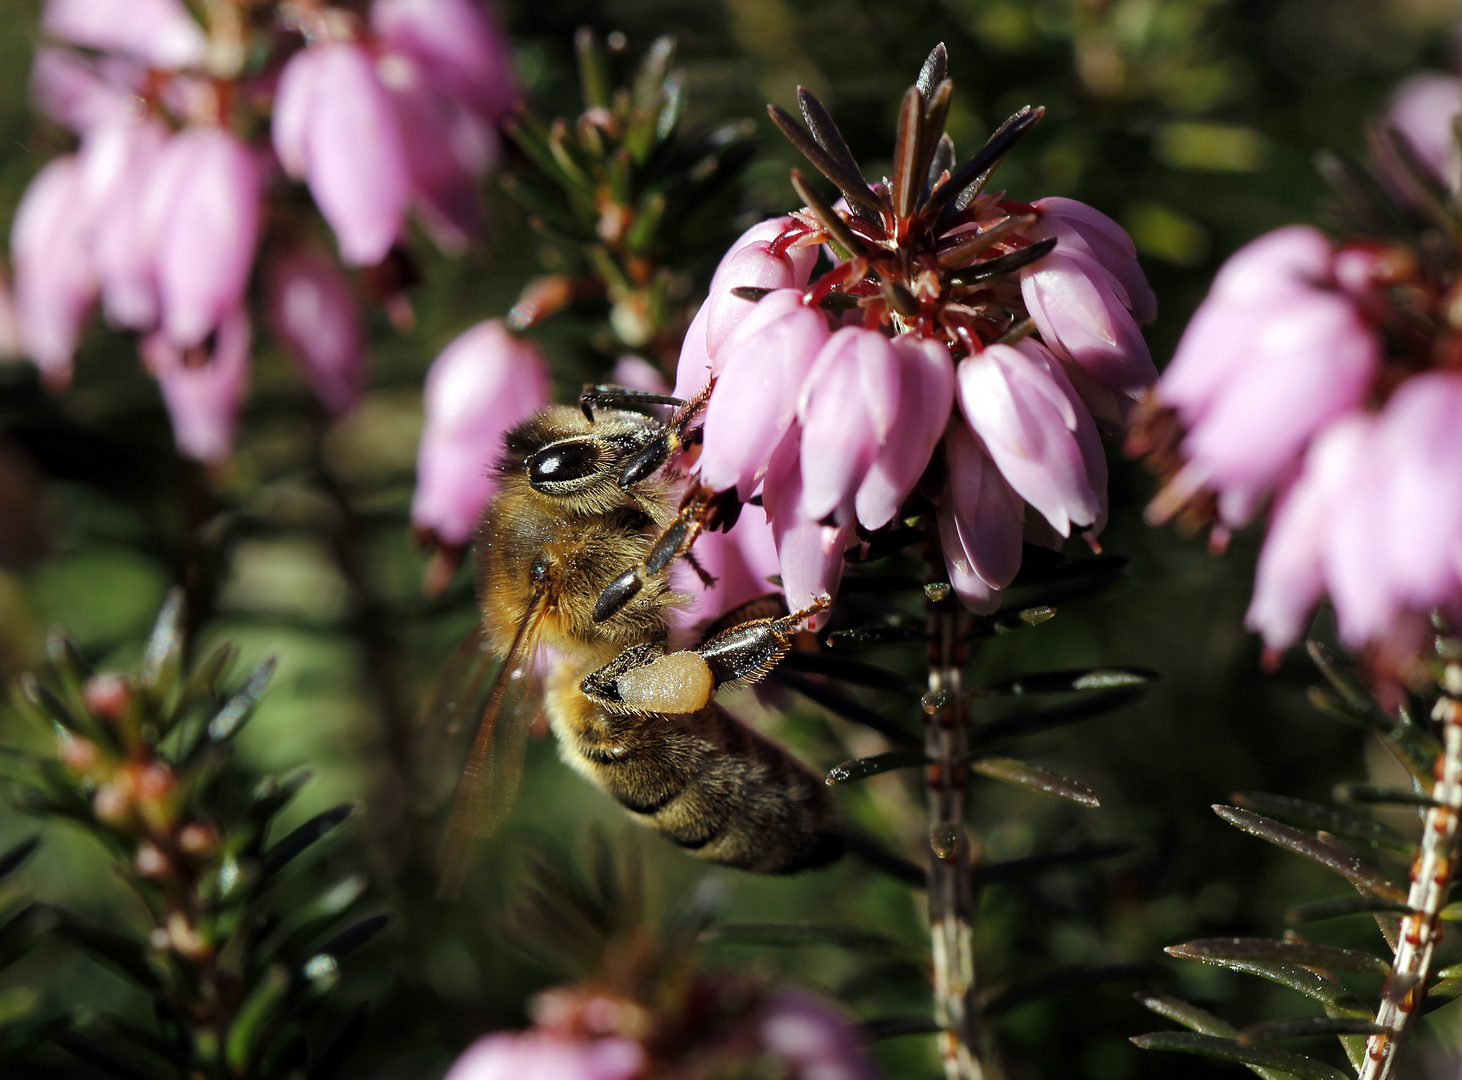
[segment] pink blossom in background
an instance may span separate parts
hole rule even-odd
[[[43,113],[81,135],[100,123],[135,120],[137,97],[146,76],[145,68],[130,60],[113,57],[84,58],[72,50],[53,46],[43,46],[37,49],[30,76],[29,95]]]
[[[1261,499],[1293,471],[1310,440],[1330,422],[1362,402],[1380,366],[1381,341],[1352,298],[1333,284],[1331,248],[1315,230],[1293,227],[1264,237],[1237,253],[1193,318],[1156,393],[1156,401],[1174,406],[1186,427],[1182,448],[1188,463],[1156,503],[1156,516],[1201,486],[1217,494],[1220,521],[1233,528],[1247,523]]]
[[[217,330],[211,355],[201,358],[187,355],[162,332],[155,332],[144,339],[141,348],[143,360],[159,383],[164,403],[172,422],[175,441],[181,454],[212,465],[225,459],[232,450],[239,414],[249,390],[251,329],[247,313],[238,308],[224,317]]]
[[[149,209],[147,195],[153,175],[170,139],[166,128],[148,117],[97,124],[83,138],[80,156],[83,164],[86,212],[92,223],[92,253],[106,315],[116,325],[137,330],[151,330],[160,316],[155,263],[159,238],[169,206],[160,202]]]
[[[656,393],[669,394],[669,388],[661,371],[645,360],[637,356],[627,354],[619,358],[609,376],[609,384]]]
[[[360,398],[365,376],[365,339],[361,307],[349,282],[332,261],[314,251],[290,251],[272,260],[265,279],[265,318],[271,334],[299,361],[317,398],[331,415],[340,416],[351,410]]]
[[[152,173],[153,189],[146,194],[148,203],[155,201],[161,221],[157,233],[156,274],[163,329],[174,343],[185,348],[197,345],[243,300],[256,250],[261,208],[261,181],[254,156],[234,135],[219,128],[189,128],[171,137]]]
[[[370,9],[370,26],[388,50],[415,61],[453,95],[488,121],[498,121],[510,112],[518,94],[508,44],[484,14],[481,6],[473,0],[373,0]]]
[[[417,485],[412,506],[412,520],[417,529],[436,537],[439,542],[452,547],[465,545],[495,486],[492,470],[501,453],[502,436],[505,430],[549,403],[549,383],[546,365],[534,344],[511,335],[500,319],[476,325],[451,342],[434,361],[424,388],[425,423],[418,453]]]
[[[393,101],[379,79],[372,55],[360,44],[331,42],[304,49],[288,61],[279,81],[272,132],[275,150],[288,175],[307,182],[315,201],[338,239],[343,260],[354,265],[372,265],[381,261],[399,236],[411,188],[406,149]]]
[[[585,1040],[546,1031],[497,1033],[478,1040],[460,1056],[443,1080],[611,1080],[632,1080],[644,1066],[644,1053],[637,1042],[619,1037]]]
[[[1422,164],[1430,168],[1436,179],[1455,191],[1462,182],[1462,152],[1458,149],[1455,128],[1456,121],[1462,114],[1462,79],[1438,73],[1423,73],[1408,79],[1393,93],[1384,117],[1406,140]]]
[[[863,1040],[844,1015],[823,999],[797,990],[782,988],[773,993],[761,1021],[759,1035],[765,1052],[779,1061],[786,1070],[789,1080],[870,1080],[879,1075],[870,1058]]]
[[[200,66],[206,57],[207,43],[202,27],[180,0],[47,0],[41,21],[41,29],[52,38],[107,53],[121,53],[154,68],[175,69]]]
[[[97,285],[89,251],[86,216],[78,211],[82,204],[82,168],[77,157],[68,155],[53,160],[34,178],[22,198],[13,221],[10,240],[15,272],[15,300],[25,352],[35,361],[49,387],[60,388],[70,384],[73,358],[83,321],[96,296]]]

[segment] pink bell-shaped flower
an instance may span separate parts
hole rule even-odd
[[[890,437],[893,423],[901,405],[900,357],[888,337],[875,330],[851,327],[835,331],[820,351],[803,384],[797,411],[802,430],[801,463],[804,514],[816,521],[835,513],[839,522],[852,521],[854,497],[874,461]]]
[[[793,611],[804,609],[823,596],[834,596],[843,573],[844,557],[851,535],[851,524],[829,526],[803,512],[804,494],[800,466],[800,432],[794,427],[785,436],[770,458],[763,487],[764,506],[771,524],[787,605]],[[808,623],[811,629],[818,629],[828,618],[824,611]]]
[[[471,1045],[452,1066],[443,1080],[618,1080],[630,1080],[640,1074],[644,1064],[644,1052],[637,1042],[616,1036],[587,1041],[552,1031],[534,1030],[525,1032],[500,1032],[481,1039]]]
[[[817,248],[797,247],[775,255],[770,246],[793,222],[789,216],[762,221],[745,231],[730,247],[714,273],[706,301],[701,305],[685,336],[676,375],[676,397],[689,398],[703,388],[709,375],[718,375],[725,361],[719,359],[721,346],[737,326],[751,314],[753,303],[730,294],[732,288],[751,287],[778,289],[805,287],[817,257]]]
[[[42,112],[79,134],[84,134],[97,124],[135,120],[137,96],[141,91],[147,74],[143,65],[111,55],[85,59],[72,49],[53,46],[42,46],[36,50],[29,81],[29,96]]]
[[[15,273],[15,300],[25,352],[36,362],[47,385],[57,390],[69,384],[81,325],[97,293],[96,279],[88,242],[86,214],[82,213],[82,166],[75,156],[62,156],[51,161],[33,178],[17,209],[11,232],[11,249]]]
[[[409,57],[430,73],[433,79],[489,121],[499,120],[510,111],[517,95],[508,45],[474,0],[373,0],[370,9],[370,26],[387,50]]]
[[[959,418],[950,423],[944,440],[947,481],[938,509],[939,536],[952,587],[966,607],[979,614],[989,614],[999,608],[1003,590],[1013,579],[1020,565],[1024,505],[1006,481],[980,441]]]
[[[1103,513],[1105,466],[1094,422],[1064,379],[1058,377],[1059,365],[1041,345],[1027,338],[1016,346],[994,345],[961,361],[957,369],[958,399],[964,416],[1011,487],[1063,536],[1069,536],[1072,527],[1097,527]]]
[[[123,54],[154,68],[172,70],[200,66],[206,58],[208,43],[202,28],[181,0],[47,0],[41,19],[41,30],[52,38],[102,52]]]
[[[379,264],[399,236],[410,191],[409,164],[395,105],[378,77],[371,55],[358,43],[334,42],[306,48],[290,59],[281,75],[275,99],[272,134],[275,152],[288,175],[306,181],[321,212],[336,234],[343,260],[353,265]]]
[[[478,183],[498,158],[499,147],[495,128],[437,84],[419,63],[401,55],[389,54],[377,61],[377,72],[394,104],[403,141],[414,209],[439,249],[457,253],[483,232],[483,216],[478,194]]]
[[[212,354],[199,362],[176,345],[162,332],[155,332],[144,339],[141,346],[142,358],[157,380],[172,423],[177,449],[186,456],[212,465],[223,460],[231,453],[239,412],[247,395],[249,381],[251,328],[248,315],[241,307],[223,317],[215,334]]]
[[[151,171],[143,212],[156,226],[156,274],[162,327],[174,344],[186,348],[200,345],[226,314],[239,306],[246,290],[257,245],[261,206],[261,180],[256,160],[247,147],[228,131],[211,128],[187,128],[170,139]]]
[[[1029,231],[1032,238],[1056,237],[1056,248],[1020,273],[1022,295],[1044,343],[1053,353],[1077,365],[1102,386],[1135,399],[1158,377],[1137,323],[1155,318],[1155,299],[1136,260],[1135,249],[1124,230],[1100,212],[1075,200],[1051,198],[1033,204],[1042,217]]]
[[[424,388],[425,423],[419,448],[417,486],[411,510],[414,526],[452,548],[465,545],[495,486],[492,469],[501,454],[503,432],[549,403],[549,380],[545,363],[534,344],[511,335],[499,319],[478,324],[452,341],[434,361]]]
[[[924,472],[950,418],[954,397],[954,367],[947,348],[940,342],[904,333],[890,342],[898,357],[899,386],[896,409],[887,439],[875,455],[856,493],[855,508],[858,521],[867,529],[877,529],[891,521]]]
[[[265,281],[265,316],[271,334],[299,361],[318,400],[333,417],[349,412],[359,400],[365,376],[365,343],[360,306],[353,288],[333,262],[316,252],[300,250],[284,254],[271,262]]]
[[[682,573],[675,586],[678,591],[689,593],[694,599],[685,610],[687,621],[712,620],[732,609],[753,599],[777,591],[767,579],[779,573],[776,539],[763,511],[752,505],[743,508],[735,526],[727,532],[704,533],[696,541],[693,553],[700,567],[715,579],[715,583],[707,589],[694,573]]]
[[[766,467],[769,458],[793,422],[802,386],[829,334],[823,314],[804,305],[799,290],[782,290],[764,297],[722,346],[724,366],[706,410],[699,473],[702,481],[718,491],[736,487],[742,499],[749,498]]]
[[[169,142],[167,130],[154,120],[143,119],[110,122],[96,125],[83,137],[81,154],[87,212],[92,222],[95,268],[100,282],[104,311],[114,324],[136,330],[151,330],[159,319],[156,259],[160,221],[150,221],[144,204],[152,175]],[[159,206],[154,216],[160,216],[171,208]]]

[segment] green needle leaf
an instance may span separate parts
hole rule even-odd
[[[1193,1032],[1161,1032],[1134,1037],[1130,1040],[1141,1049],[1175,1051],[1225,1060],[1289,1074],[1302,1080],[1353,1080],[1348,1075],[1323,1063],[1301,1055],[1267,1046],[1246,1046],[1236,1041]]]
[[[1249,811],[1216,804],[1213,808],[1220,817],[1246,832],[1311,859],[1344,876],[1362,890],[1387,899],[1405,903],[1407,891],[1376,869],[1364,863],[1348,850],[1337,845],[1327,843],[1303,832]]]

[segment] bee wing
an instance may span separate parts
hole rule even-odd
[[[476,731],[458,785],[440,851],[439,896],[454,897],[461,891],[475,844],[490,835],[500,823],[513,801],[521,774],[529,717],[523,706],[531,683],[538,634],[545,608],[536,596],[496,673],[479,714]]]

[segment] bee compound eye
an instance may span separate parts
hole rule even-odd
[[[541,490],[547,488],[584,479],[593,475],[599,468],[601,455],[598,445],[591,440],[573,439],[554,443],[538,451],[530,457],[527,463],[527,475],[531,485]]]

